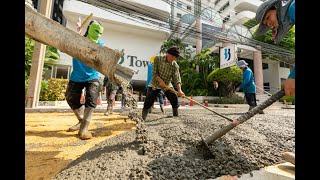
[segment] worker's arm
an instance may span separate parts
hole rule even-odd
[[[166,86],[163,80],[160,78],[159,73],[159,68],[158,70],[159,62],[159,58],[157,55],[154,60],[154,65],[152,73],[153,73],[153,79],[154,77],[156,81],[157,80],[160,86],[160,87],[164,89]]]
[[[173,76],[172,82],[175,86],[178,91],[178,96],[182,97],[184,94],[181,89],[181,79],[179,71],[179,67],[177,67],[175,72]]]
[[[284,80],[286,81],[282,84],[282,88],[285,92],[285,95],[288,96],[294,96],[295,94],[295,66],[294,66],[291,71],[289,75],[287,80]]]
[[[243,74],[244,72],[242,82],[238,87],[236,90],[237,91],[238,91],[243,88],[247,85],[250,79],[251,73],[250,71],[244,71]]]

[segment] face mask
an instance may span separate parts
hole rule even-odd
[[[88,34],[88,38],[96,42],[97,40],[98,42],[99,36],[100,38],[103,32],[103,27],[98,24],[94,23],[92,23],[89,27]]]

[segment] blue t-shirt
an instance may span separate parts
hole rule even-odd
[[[291,23],[295,24],[295,1],[293,1],[289,7],[288,13],[290,21],[291,21]]]
[[[293,1],[289,7],[288,13],[290,21],[294,24],[295,24],[295,1]],[[294,66],[291,71],[288,77],[288,78],[295,79],[295,66]]]
[[[152,78],[152,72],[154,64],[152,63],[151,62],[148,66],[147,78],[146,85],[147,90],[148,88],[148,86]]]
[[[72,59],[73,63],[73,70],[70,77],[70,80],[76,82],[85,82],[96,79],[99,79],[99,72],[96,70],[86,65],[80,61],[74,58]],[[102,41],[100,40],[99,39],[97,43],[102,46],[103,46],[106,44]]]
[[[237,87],[240,89],[244,88],[243,89],[243,92],[246,93],[256,93],[256,86],[254,82],[254,78],[253,73],[251,69],[247,67],[243,72],[243,74],[242,83]]]

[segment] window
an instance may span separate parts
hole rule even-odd
[[[270,91],[270,83],[264,83],[264,90],[266,91]]]
[[[290,68],[290,65],[284,62],[280,62],[280,67],[289,68]]]
[[[192,10],[192,7],[191,6],[187,6],[187,8],[188,10]]]
[[[57,78],[61,78],[66,79],[70,78],[67,76],[69,75],[69,71],[68,67],[61,66],[57,66],[56,77]]]
[[[229,2],[228,2],[220,8],[218,12],[220,13],[224,10],[229,6]]]
[[[224,18],[223,23],[225,23],[230,19],[230,15],[228,15],[228,16]]]
[[[178,8],[182,8],[182,3],[178,2],[177,1],[177,6]]]
[[[182,14],[181,13],[177,13],[177,17],[181,18],[182,16]]]
[[[263,63],[263,65],[262,63],[263,69],[268,69],[268,64],[267,63]]]

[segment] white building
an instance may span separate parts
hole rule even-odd
[[[104,28],[104,32],[101,38],[106,44],[107,47],[120,50],[124,49],[125,54],[119,61],[119,63],[137,72],[133,77],[134,86],[139,89],[144,89],[145,83],[147,76],[147,67],[150,57],[159,54],[160,46],[173,34],[169,27],[171,22],[173,22],[173,27],[177,27],[178,35],[189,48],[194,52],[196,47],[196,40],[190,30],[195,24],[194,12],[195,4],[194,0],[174,0],[172,5],[170,0],[124,0],[120,1],[112,0],[107,0],[114,5],[118,5],[127,10],[131,9],[129,13],[120,13],[109,8],[102,9],[90,4],[75,0],[64,0],[63,7],[63,14],[66,19],[66,27],[76,31],[76,22],[80,16],[82,21],[91,13],[93,13],[93,17],[101,23]],[[228,37],[240,41],[246,41],[252,37],[252,31],[240,25],[255,16],[255,12],[262,1],[258,0],[201,0],[201,20],[203,36],[202,39],[202,48],[208,47],[217,52],[219,46],[223,46],[219,39],[212,39],[212,34],[217,33],[227,33]],[[289,71],[288,65],[274,61],[263,59],[263,72],[260,78],[265,86],[265,90],[270,90],[270,92],[274,92],[278,90],[282,81],[287,78]],[[52,68],[51,72],[46,73],[46,78],[52,77],[57,78],[63,77],[68,78],[72,70],[72,59],[68,54],[61,53],[61,60]],[[248,61],[252,61],[256,48],[239,44],[238,49],[242,49],[238,56]],[[241,33],[240,37],[237,33]],[[100,78],[103,79],[103,74]]]
[[[238,50],[240,51],[237,58],[246,60],[249,64],[254,64],[253,59],[255,50],[256,51],[255,47],[246,46],[241,44],[241,42],[246,43],[248,39],[252,39],[252,34],[256,27],[251,28],[250,30],[243,26],[242,24],[255,17],[255,13],[260,5],[264,1],[256,0],[201,0],[201,7],[202,11],[201,15],[202,31],[203,34],[202,39],[202,48],[211,47],[211,49],[217,53],[219,48],[223,46],[219,39],[211,38],[206,39],[206,36],[210,36],[215,31],[220,33],[224,32],[231,39],[233,39],[238,42]],[[187,46],[195,52],[196,44],[195,35],[191,35],[185,30],[188,25],[195,26],[194,14],[195,2],[193,2],[198,0],[175,0],[174,12],[175,14],[175,21],[180,21],[182,27],[177,36],[183,39]],[[280,89],[281,84],[287,77],[290,71],[289,64],[273,60],[263,59],[262,64],[263,70],[262,77],[264,89],[269,92],[274,93]],[[253,65],[250,67],[254,69]]]

